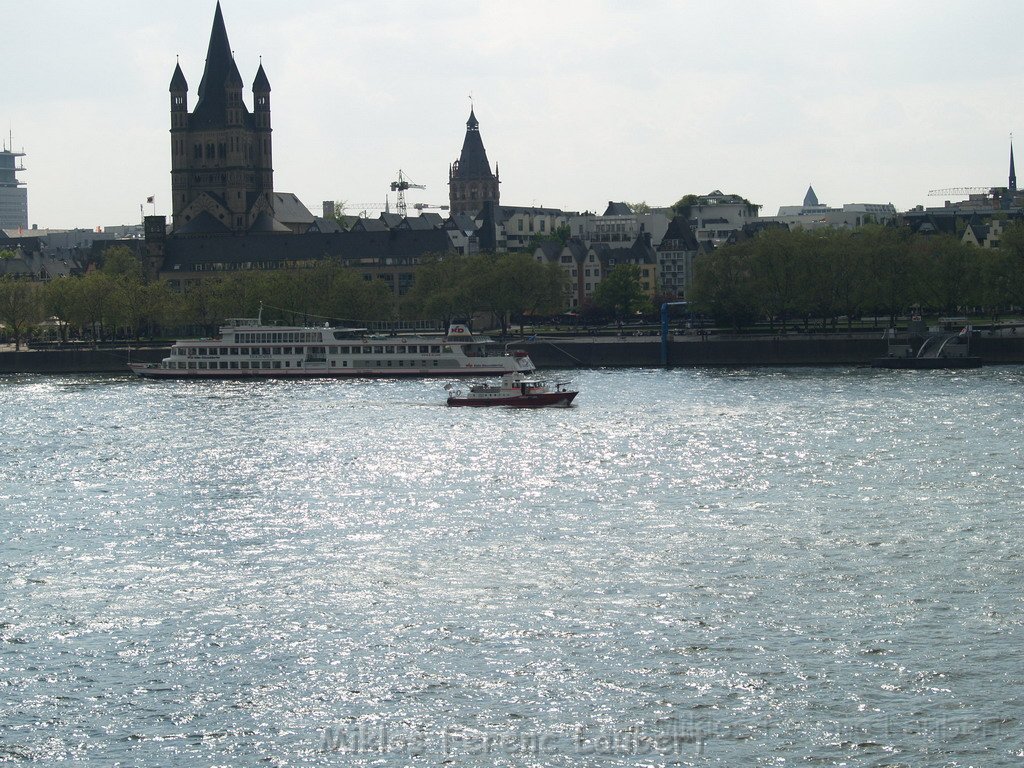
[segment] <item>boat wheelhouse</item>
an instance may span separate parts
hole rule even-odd
[[[368,335],[364,329],[351,328],[266,326],[257,318],[234,318],[227,321],[216,339],[179,340],[172,346],[169,356],[154,364],[131,364],[131,370],[139,376],[151,378],[328,377],[461,376],[501,375],[512,372],[530,372],[535,368],[525,351],[507,352],[487,337],[477,337],[463,324],[452,324],[445,335]]]

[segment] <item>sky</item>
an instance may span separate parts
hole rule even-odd
[[[981,6],[940,0],[825,2],[619,0],[374,2],[343,0],[222,0],[222,11],[251,110],[251,84],[261,59],[271,84],[275,191],[293,192],[317,215],[323,200],[382,206],[399,171],[427,189],[407,192],[408,203],[447,204],[447,168],[459,156],[472,97],[489,160],[500,167],[502,204],[601,212],[610,200],[668,206],[687,193],[733,192],[763,206],[762,215],[775,215],[780,205],[798,205],[812,184],[821,203],[893,203],[898,209],[943,204],[929,189],[1007,185],[1009,137],[1016,128],[1024,141],[1024,71],[1019,42],[1024,6],[1019,0],[994,0]],[[189,107],[195,106],[216,0],[33,0],[2,0],[6,74],[0,81],[0,122],[5,144],[25,153],[30,223],[46,229],[138,223],[141,203],[154,194],[157,213],[170,215],[169,83],[177,59],[190,85]]]

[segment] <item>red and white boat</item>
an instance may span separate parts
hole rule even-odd
[[[551,383],[528,377],[521,373],[515,372],[503,375],[500,384],[473,384],[466,390],[455,389],[449,384],[445,388],[450,393],[446,404],[450,406],[469,406],[473,407],[500,406],[524,408],[553,407],[569,407],[579,391],[568,389],[568,382],[559,382]]]

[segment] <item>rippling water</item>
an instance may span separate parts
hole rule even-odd
[[[575,374],[582,393],[568,410],[447,409],[438,381],[150,383],[122,377],[0,377],[0,762],[75,760],[127,765],[775,765],[1010,766],[1024,761],[1023,569],[1020,544],[1024,506],[1024,369],[995,368],[974,372],[879,372],[867,370],[595,371]]]

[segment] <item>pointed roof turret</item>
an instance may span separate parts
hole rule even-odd
[[[176,65],[170,84],[169,90],[172,92],[188,91],[188,85],[179,62]]]
[[[251,89],[255,92],[269,93],[271,91],[271,87],[261,61]]]
[[[816,207],[820,205],[812,186],[809,186],[803,202],[803,207]]]
[[[459,160],[453,171],[454,178],[461,179],[474,179],[491,178],[492,176],[488,161],[479,130],[479,123],[472,108],[467,124],[467,130]]]

